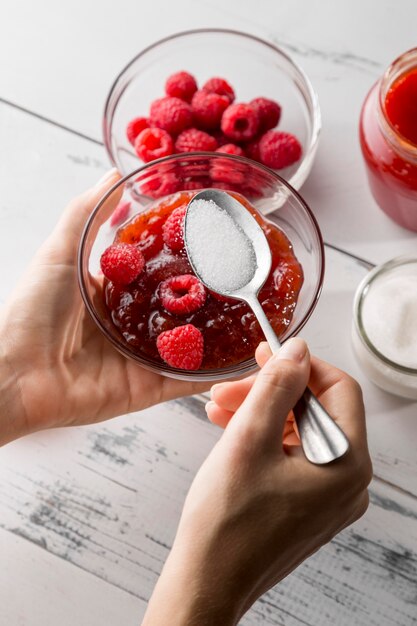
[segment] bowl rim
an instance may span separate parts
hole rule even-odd
[[[120,80],[133,64],[139,59],[158,46],[179,38],[204,33],[234,35],[252,40],[269,48],[286,59],[299,73],[305,82],[313,110],[311,136],[305,150],[304,155],[297,168],[288,181],[293,188],[300,188],[307,178],[309,171],[303,165],[312,163],[317,149],[322,126],[320,106],[318,96],[307,74],[297,62],[281,47],[256,35],[235,29],[223,28],[197,28],[177,32],[162,38],[150,44],[144,48],[127,63],[117,75],[112,84],[106,98],[102,122],[102,132],[105,149],[113,166],[119,167],[112,152],[110,127],[107,123],[113,94]],[[121,92],[113,109],[113,113],[123,93]]]
[[[242,163],[264,170],[267,174],[271,175],[284,185],[300,204],[311,223],[317,237],[320,263],[316,287],[307,311],[302,319],[290,332],[285,341],[299,332],[305,325],[311,316],[319,300],[323,287],[325,268],[325,251],[323,237],[316,218],[303,197],[283,178],[270,168],[245,157],[233,155],[200,151],[170,155],[144,164],[118,180],[100,199],[89,216],[82,231],[77,254],[77,279],[83,302],[93,320],[107,340],[111,342],[115,348],[125,356],[132,359],[146,368],[166,376],[183,380],[206,381],[246,376],[258,368],[255,358],[249,359],[235,365],[217,369],[188,371],[174,368],[166,364],[159,366],[154,360],[137,354],[127,348],[121,341],[117,341],[108,331],[102,322],[89,298],[83,268],[83,263],[87,236],[99,212],[103,205],[116,189],[125,184],[128,180],[153,166],[169,162],[197,157],[207,159],[219,158]],[[273,211],[268,215],[273,215]]]

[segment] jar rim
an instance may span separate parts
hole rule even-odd
[[[417,46],[398,56],[389,66],[385,71],[380,81],[378,99],[378,119],[381,130],[392,146],[397,151],[404,157],[417,163],[417,144],[412,142],[399,132],[397,128],[392,123],[387,114],[385,104],[386,96],[393,83],[402,75],[414,67],[417,69]]]
[[[398,372],[411,376],[417,376],[417,368],[409,367],[400,364],[388,358],[378,350],[368,335],[363,321],[362,314],[364,301],[371,285],[384,274],[402,265],[417,264],[417,257],[409,255],[396,257],[377,266],[366,275],[359,285],[355,294],[353,309],[353,320],[357,333],[365,347],[382,363]]]

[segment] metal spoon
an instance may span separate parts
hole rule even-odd
[[[252,308],[273,353],[280,349],[281,344],[259,302],[258,295],[270,272],[272,261],[270,248],[263,231],[252,215],[236,200],[224,191],[209,189],[197,193],[187,207],[184,229],[185,245],[190,263],[196,275],[206,287],[224,296],[235,298],[245,301]],[[204,275],[204,271],[196,260],[197,254],[193,258],[191,242],[193,234],[193,212],[199,210],[196,200],[212,201],[230,216],[240,231],[244,233],[253,250],[254,266],[252,276],[247,283],[232,291],[224,288],[224,280],[222,280],[220,289],[215,279]],[[317,464],[326,464],[344,455],[350,446],[345,435],[308,387],[293,410],[302,445],[305,455],[310,462]]]

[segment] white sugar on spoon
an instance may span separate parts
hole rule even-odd
[[[253,245],[246,234],[224,209],[220,208],[214,201],[201,198],[195,200],[192,204],[192,209],[187,215],[187,249],[197,273],[204,278],[205,283],[216,291],[232,292],[246,285],[254,276],[256,269],[256,257]]]
[[[273,352],[280,350],[281,344],[259,302],[258,295],[270,272],[272,260],[269,244],[262,229],[255,219],[245,207],[226,192],[214,189],[207,189],[196,194],[187,207],[184,228],[184,241],[190,263],[196,275],[206,287],[223,295],[243,300],[251,307]],[[293,410],[305,455],[312,462],[318,464],[328,463],[345,454],[350,445],[344,434],[310,390],[307,388]]]

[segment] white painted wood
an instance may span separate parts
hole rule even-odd
[[[85,571],[75,567],[63,559],[59,559],[40,547],[15,534],[0,529],[0,550],[2,566],[0,572],[0,624],[14,626],[47,626],[55,624],[62,626],[97,626],[110,625],[137,626],[144,612],[146,604],[137,597],[133,596]]]
[[[202,418],[202,406],[192,400],[161,406],[102,425],[41,434],[10,445],[0,451],[0,526],[12,534],[17,534],[105,581],[144,600],[148,598],[172,543],[183,500],[194,473],[221,433]],[[371,490],[372,503],[367,516],[352,528],[344,532],[257,604],[242,623],[253,626],[257,624],[306,624],[324,626],[333,624],[371,626],[411,626],[416,607],[415,584],[417,573],[417,501],[375,482]]]
[[[0,75],[0,96],[99,140],[101,115],[106,93],[115,75],[138,50],[164,35],[187,28],[207,26],[238,27],[285,46],[310,76],[320,96],[324,126],[317,161],[302,193],[315,211],[326,240],[376,262],[416,249],[416,235],[397,227],[377,209],[368,190],[357,140],[358,113],[367,90],[396,55],[415,45],[416,3],[412,0],[333,3],[329,0],[267,0],[257,5],[239,0],[220,0],[138,3],[131,0],[58,3],[5,0],[0,28],[0,53],[4,61]],[[188,399],[99,426],[42,434],[0,450],[0,623],[33,626],[53,624],[137,623],[172,541],[185,493],[198,466],[221,433],[205,421],[201,405]],[[377,480],[372,484],[372,504],[366,517],[305,563],[298,571],[258,602],[242,624],[334,626],[411,626],[417,624],[416,588],[417,572],[417,517],[416,404],[393,398],[366,381],[356,364],[350,348],[351,307],[354,289],[366,271],[353,260],[328,250],[326,281],[321,301],[303,333],[315,353],[345,369],[362,382],[367,407],[369,439],[376,475],[394,488]],[[50,230],[68,199],[94,182],[107,169],[107,158],[102,147],[0,103],[0,263],[13,254],[15,261],[1,272],[0,303],[4,301],[25,264]]]

